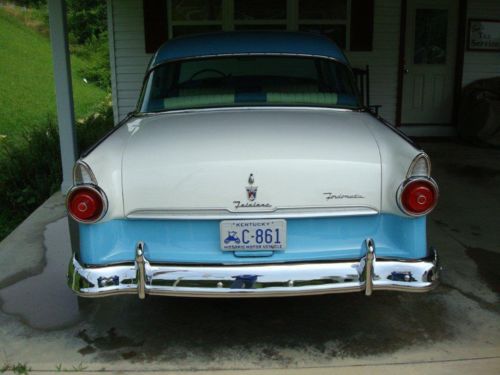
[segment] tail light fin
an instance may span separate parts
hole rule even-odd
[[[421,153],[412,161],[405,180],[398,189],[397,198],[398,205],[403,212],[410,216],[422,216],[428,214],[436,207],[439,194],[439,190],[435,181],[430,177],[431,169],[431,165],[429,157],[425,153]]]

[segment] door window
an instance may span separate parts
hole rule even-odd
[[[448,10],[440,9],[417,9],[415,19],[414,64],[446,64],[447,48]]]

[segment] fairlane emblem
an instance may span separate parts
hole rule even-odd
[[[257,191],[258,187],[257,186],[253,186],[254,182],[254,177],[251,173],[248,180],[249,186],[246,187],[247,195],[248,200],[252,202],[256,199]]]
[[[272,205],[269,203],[262,203],[256,202],[257,195],[257,191],[258,187],[253,185],[255,181],[253,174],[250,174],[248,181],[249,186],[246,187],[247,198],[248,202],[234,201],[233,202],[235,209],[239,209],[258,208],[265,209],[272,208]]]

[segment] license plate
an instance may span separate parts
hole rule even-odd
[[[223,251],[241,251],[272,250],[284,250],[286,247],[286,220],[235,220],[233,221],[222,221],[220,224],[220,246]]]

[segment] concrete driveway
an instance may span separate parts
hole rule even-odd
[[[0,245],[0,370],[26,363],[34,371],[80,370],[85,371],[167,371],[188,373],[208,370],[232,373],[245,370],[247,374],[273,373],[278,374],[391,373],[500,373],[500,150],[485,149],[451,142],[426,142],[424,147],[432,157],[435,176],[441,187],[441,203],[429,220],[430,241],[440,252],[444,269],[441,287],[428,294],[411,294],[379,292],[370,297],[356,294],[287,299],[239,300],[204,300],[149,297],[143,302],[132,296],[80,301],[65,286],[65,275],[70,249],[62,196],[56,194]]]

